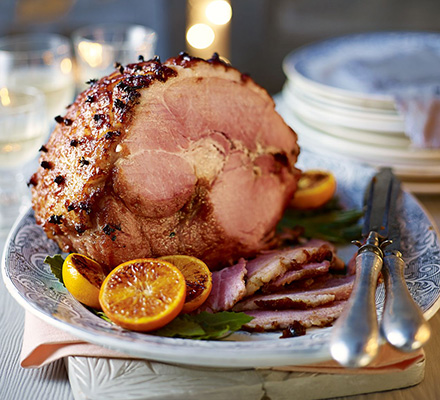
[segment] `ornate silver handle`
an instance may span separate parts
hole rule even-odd
[[[365,245],[361,246],[356,257],[356,276],[352,293],[345,309],[334,325],[330,345],[330,351],[334,360],[347,367],[362,367],[367,365],[376,357],[379,347],[379,332],[376,312],[375,295],[377,280],[383,264],[382,258],[383,254],[379,246],[378,236],[376,232],[371,232]]]
[[[412,351],[420,348],[430,338],[430,328],[428,323],[424,318],[420,309],[411,297],[404,279],[404,272],[405,264],[400,252],[397,251],[386,255],[383,260],[383,273],[385,284],[385,291],[386,295],[383,314],[381,324],[381,330],[382,334],[391,345],[403,351]]]

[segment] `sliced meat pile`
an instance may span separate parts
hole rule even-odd
[[[337,257],[335,248],[329,243],[321,240],[310,240],[305,244],[281,250],[266,252],[249,261],[242,259],[235,265],[213,273],[213,287],[210,295],[204,304],[203,309],[210,312],[227,311],[225,310],[242,311],[255,318],[244,327],[252,331],[268,331],[286,329],[298,322],[305,328],[328,325],[340,315],[351,293],[355,277],[353,273],[343,274],[344,263]]]
[[[300,172],[294,167],[299,151],[296,135],[275,111],[273,101],[268,93],[247,76],[221,61],[216,55],[210,60],[195,59],[183,53],[162,63],[157,59],[119,67],[113,74],[96,81],[69,106],[65,116],[56,118],[58,123],[48,142],[42,149],[39,169],[31,178],[33,206],[37,222],[65,252],[80,252],[111,268],[124,261],[140,257],[153,257],[171,254],[188,254],[203,259],[212,270],[230,265],[241,257],[253,257],[257,252],[272,247],[275,228],[296,188]]]

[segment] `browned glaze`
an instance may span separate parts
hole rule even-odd
[[[164,219],[144,218],[141,213],[136,214],[136,204],[130,208],[133,218],[140,226],[126,228],[127,218],[120,213],[127,210],[127,205],[115,192],[113,187],[118,161],[126,155],[120,145],[129,133],[135,113],[150,112],[139,107],[143,95],[154,88],[178,79],[190,69],[200,68],[201,74],[211,74],[247,87],[261,96],[270,108],[274,105],[266,91],[225,62],[216,53],[208,60],[192,57],[185,53],[181,54],[162,63],[158,56],[145,62],[141,57],[138,63],[123,65],[117,64],[113,73],[100,79],[88,80],[89,87],[76,98],[75,102],[68,107],[65,115],[56,117],[57,124],[49,140],[41,149],[40,166],[29,182],[33,196],[33,205],[37,223],[41,225],[49,237],[57,241],[64,252],[82,249],[85,253],[97,251],[96,256],[102,255],[101,264],[113,266],[121,261],[122,256],[129,257],[126,250],[139,241],[143,247],[135,256],[155,256],[176,252],[212,258],[215,266],[222,253],[214,243],[228,239],[217,221],[209,200],[210,187],[200,178],[190,198],[172,218]],[[299,151],[297,145],[291,148],[274,151],[275,168],[268,173],[280,175],[280,179],[295,180],[299,173],[293,166]],[[140,239],[153,231],[158,236],[163,230],[163,250],[152,250],[153,243]],[[272,225],[253,247],[268,247],[273,241]],[[225,263],[231,263],[240,246],[238,242],[225,253]],[[236,141],[228,140],[231,151],[238,150]],[[189,241],[201,243],[203,252],[191,245]],[[296,141],[296,135],[285,125],[288,135]],[[121,227],[108,235],[109,229],[104,226]],[[293,182],[286,193],[291,193],[295,186]],[[206,65],[214,71],[206,71]],[[244,250],[251,254],[256,250]],[[143,226],[151,226],[150,231]],[[81,242],[85,236],[85,245]]]

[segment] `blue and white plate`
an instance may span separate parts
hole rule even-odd
[[[284,71],[288,78],[310,91],[316,91],[321,95],[341,101],[358,103],[363,106],[390,109],[394,108],[393,96],[401,92],[429,90],[435,89],[440,83],[440,33],[404,31],[400,32],[378,32],[355,34],[329,39],[313,44],[305,46],[289,54],[284,61]]]
[[[17,222],[10,235],[5,248],[2,265],[3,278],[10,293],[24,308],[48,323],[81,339],[131,355],[157,361],[203,366],[222,367],[259,367],[306,364],[330,359],[329,348],[329,339],[332,328],[312,329],[304,336],[279,340],[279,334],[258,334],[238,333],[224,341],[201,341],[160,337],[128,331],[111,324],[91,313],[71,296],[64,287],[52,274],[49,267],[43,261],[46,256],[58,253],[59,249],[35,223],[33,211],[29,210]],[[400,221],[403,237],[403,251],[407,264],[405,275],[409,290],[427,318],[431,318],[440,306],[440,245],[438,235],[431,221],[419,204],[410,194],[404,192]],[[343,164],[330,160],[324,160],[302,153],[301,165],[306,168],[317,167],[333,170],[337,178],[339,195],[343,203],[351,207],[360,207],[364,190],[374,171],[355,164]],[[381,286],[376,294],[379,311],[384,301],[384,292]]]

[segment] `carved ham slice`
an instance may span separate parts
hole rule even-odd
[[[355,276],[342,277],[333,275],[326,279],[319,280],[307,288],[296,288],[279,292],[273,294],[261,295],[255,295],[245,299],[236,304],[233,309],[235,311],[243,311],[261,309],[273,310],[292,309],[301,309],[315,307],[335,301],[345,300],[348,299],[351,293]]]
[[[201,312],[203,310],[213,312],[230,310],[238,301],[242,299],[246,292],[244,279],[246,272],[246,262],[244,259],[240,259],[236,265],[225,268],[222,270],[213,272],[212,277],[212,289],[208,298],[200,309]]]
[[[308,278],[327,273],[330,267],[330,261],[326,260],[319,263],[312,263],[304,265],[301,269],[295,270],[290,270],[285,273],[262,287],[262,292],[270,293],[284,288],[284,286],[294,281],[302,279]]]
[[[278,278],[283,275],[288,271],[295,270],[300,270],[305,265],[317,262],[322,262],[326,260],[332,261],[334,248],[329,243],[319,240],[311,240],[303,245],[279,251],[270,252],[266,254],[259,256],[247,264],[247,271],[246,296],[250,296],[266,284]]]
[[[338,318],[346,305],[346,301],[337,301],[339,302],[334,302],[327,306],[323,306],[304,310],[284,310],[280,311],[266,310],[255,310],[245,312],[255,318],[244,326],[247,330],[260,332],[285,329],[297,321],[305,328],[309,328],[313,326],[318,327],[322,327],[328,325]]]

